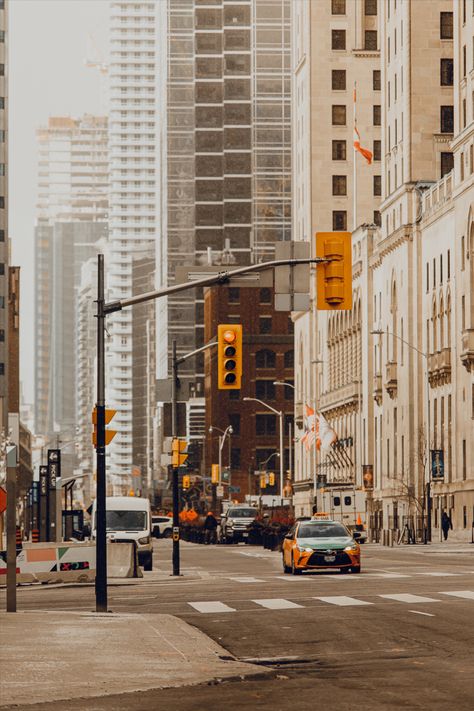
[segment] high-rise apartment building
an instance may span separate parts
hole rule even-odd
[[[47,126],[38,129],[38,190],[37,221],[35,229],[35,342],[36,358],[35,381],[35,427],[37,432],[46,435],[62,432],[63,440],[74,434],[76,413],[75,406],[75,343],[76,289],[79,285],[81,266],[96,251],[95,243],[107,234],[108,204],[108,173],[107,118],[86,115],[81,118],[50,117]]]
[[[356,225],[378,223],[381,194],[381,103],[381,83],[378,2],[374,1],[325,0],[321,2],[294,0],[292,6],[293,135],[293,240],[308,240],[313,244],[316,231],[352,230]],[[335,344],[346,340],[348,352],[361,352],[360,291],[354,294],[355,308],[352,314],[329,314],[316,311],[314,287],[310,312],[295,314],[295,422],[302,432],[306,406],[323,410],[327,419],[335,426],[348,451],[337,467],[337,476],[347,478],[354,475],[352,462],[356,459],[354,425],[358,426],[360,396],[353,382],[361,378],[360,355],[353,370],[342,367],[343,359],[332,369],[331,386],[323,370],[330,355],[326,352],[327,333]],[[324,457],[306,449],[301,442],[295,447],[295,466],[294,499],[297,510],[311,511],[318,473],[327,474],[329,466]],[[371,165],[353,148],[355,118],[360,136],[361,146],[371,151],[373,156]]]
[[[107,291],[109,299],[120,299],[132,295],[132,260],[143,256],[151,245],[159,244],[162,238],[159,219],[160,151],[157,127],[159,104],[162,100],[159,90],[159,50],[166,37],[159,29],[158,18],[165,3],[148,0],[115,1],[111,2],[110,27],[109,93],[110,101],[109,138],[110,160],[110,193],[109,242],[107,258]],[[118,477],[130,476],[133,464],[132,430],[133,410],[132,363],[132,309],[125,309],[108,318],[109,339],[106,345],[108,360],[106,387],[107,405],[118,411],[113,421],[118,433],[108,450],[110,471]]]
[[[8,203],[7,165],[8,161],[7,150],[8,120],[8,108],[7,73],[6,69],[7,57],[6,39],[8,22],[8,3],[3,0],[0,4],[0,430],[7,431],[8,427],[8,379],[7,375],[8,349],[7,337],[8,329],[8,286],[9,262],[7,201]]]

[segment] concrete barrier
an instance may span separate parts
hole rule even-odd
[[[89,542],[61,542],[25,543],[22,548],[17,554],[17,583],[58,583],[73,582],[86,583],[95,581],[96,557],[95,543]],[[138,563],[138,558],[135,543],[111,543],[107,544],[108,576],[114,578],[144,577]],[[6,557],[2,554],[0,558],[0,586],[6,585]]]

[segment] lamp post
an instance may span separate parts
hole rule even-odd
[[[422,351],[399,335],[389,331],[384,331],[381,329],[374,329],[369,333],[380,336],[389,335],[397,339],[426,359],[426,422],[427,426],[426,437],[426,466],[427,472],[424,483],[425,487],[425,494],[424,498],[426,502],[426,531],[424,535],[424,543],[431,539],[431,494],[430,457],[430,409],[429,386],[428,363],[428,354]]]
[[[218,460],[219,472],[219,484],[222,485],[222,451],[227,435],[229,438],[229,499],[230,497],[231,473],[231,436],[233,433],[233,429],[230,424],[224,431],[218,427],[211,425],[209,428],[209,433],[212,434],[214,429],[221,433],[218,438],[219,446],[218,454],[219,458]]]
[[[257,402],[275,414],[279,417],[279,440],[280,462],[280,495],[281,505],[283,502],[283,491],[284,469],[284,450],[283,427],[283,411],[279,411],[277,410],[267,403],[257,398],[248,397],[244,397],[243,400],[246,401],[252,401]]]

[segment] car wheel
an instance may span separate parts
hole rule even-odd
[[[283,570],[284,574],[290,574],[292,571],[292,569],[288,566],[285,564],[284,554],[282,557],[282,562]]]
[[[166,528],[162,535],[163,538],[171,538],[172,536],[172,529],[170,528]]]
[[[153,558],[151,554],[147,559],[144,565],[144,570],[147,571],[152,571],[153,567]]]
[[[361,566],[354,566],[351,568],[351,572],[354,573],[359,574],[361,571]]]
[[[302,571],[295,566],[294,558],[292,554],[291,564],[292,562],[291,569],[291,574],[294,575],[301,575]]]

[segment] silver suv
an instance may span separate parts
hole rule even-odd
[[[258,513],[257,509],[249,506],[242,505],[238,506],[233,506],[229,507],[221,519],[220,534],[220,541],[223,543],[237,543],[241,541],[247,542],[249,535],[249,527],[254,521]]]

